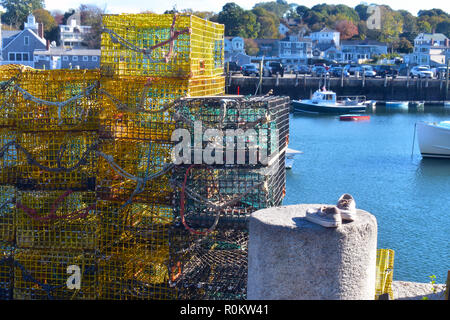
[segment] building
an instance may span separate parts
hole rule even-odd
[[[278,41],[279,47],[279,55],[281,62],[288,66],[292,67],[296,65],[303,64],[307,64],[308,58],[311,58],[312,54],[312,43],[311,39],[301,37],[297,35],[289,35],[282,40]]]
[[[21,64],[34,67],[33,52],[38,49],[43,50],[47,48],[47,40],[44,38],[43,25],[37,23],[34,16],[31,13],[27,18],[27,20],[24,24],[24,29],[21,31],[3,31],[1,39],[2,44],[1,57],[2,59],[1,64]]]
[[[440,33],[421,33],[415,38],[414,43],[414,50],[412,54],[408,55],[407,60],[409,64],[418,65],[427,65],[431,67],[445,65],[450,52],[450,41],[444,34]]]
[[[286,36],[286,35],[289,31],[289,29],[285,24],[281,23],[280,22],[278,29],[280,35]]]
[[[34,62],[35,68],[40,69],[95,69],[100,67],[100,61],[101,49],[66,49],[62,47],[57,48],[50,48],[42,50],[39,49],[34,51]]]
[[[67,25],[59,25],[60,31],[60,40],[61,46],[68,48],[79,48],[83,46],[84,37],[91,31],[91,26],[82,26],[81,23],[80,13],[76,12],[67,19]]]
[[[341,57],[335,60],[342,61],[348,61],[357,62],[361,60],[367,60],[372,59],[376,56],[387,54],[388,50],[388,44],[373,40],[349,40],[347,41],[342,41],[340,48],[341,50]]]
[[[330,43],[328,44],[333,44],[337,47],[339,47],[340,43],[340,32],[327,28],[323,28],[323,29],[317,32],[312,32],[309,36],[313,43],[313,45],[316,44],[320,44],[324,43],[325,44]]]
[[[280,51],[279,39],[255,39],[256,44],[257,43],[259,50],[259,56],[272,57],[279,57]]]
[[[235,61],[235,56],[239,54],[245,54],[244,39],[241,37],[225,37],[224,42],[224,51],[225,61]]]

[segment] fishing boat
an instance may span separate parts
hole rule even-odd
[[[285,168],[288,169],[292,169],[292,168],[294,161],[294,156],[298,154],[302,154],[303,152],[289,148],[287,148],[285,154],[286,159],[285,160]]]
[[[423,157],[450,158],[450,121],[442,121],[440,122],[419,122],[416,124],[417,130],[418,142],[421,153]]]
[[[394,108],[407,109],[409,105],[409,102],[407,101],[387,101],[386,104],[386,108]]]
[[[346,115],[342,115],[338,118],[342,121],[359,121],[370,120],[370,116],[369,115],[355,114],[344,114]]]
[[[310,99],[300,100],[293,100],[292,104],[295,111],[311,113],[340,114],[356,112],[366,112],[365,96],[353,96],[337,97],[335,92],[322,88],[322,90],[317,90]]]

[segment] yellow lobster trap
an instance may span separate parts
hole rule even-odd
[[[163,142],[170,142],[172,133],[175,128],[174,112],[178,105],[176,100],[186,96],[218,95],[224,93],[225,83],[224,77],[220,76],[194,79],[157,78],[138,76],[130,77],[116,76],[108,77],[102,77],[100,92],[102,97],[102,108],[100,116],[100,133],[102,137],[118,139],[149,140]]]
[[[95,178],[97,170],[95,150],[96,151],[98,144],[98,133],[91,131],[83,131],[81,132],[64,132],[42,133],[28,132],[19,134],[16,146],[18,156],[17,175],[16,185],[19,189],[36,190],[95,190]]]
[[[17,161],[18,159],[16,145],[15,143],[17,138],[17,131],[12,128],[0,128],[0,184],[14,184],[16,181]]]
[[[95,255],[91,253],[80,251],[60,251],[28,249],[16,249],[14,260],[14,286],[13,295],[14,299],[27,300],[39,300],[50,299],[65,300],[76,299],[87,300],[96,299],[98,295],[97,290],[97,267]]]
[[[96,189],[98,197],[101,199],[117,201],[126,201],[132,197],[132,201],[149,203],[170,204],[173,190],[168,182],[171,177],[171,153],[172,145],[167,143],[160,143],[147,141],[123,140],[102,140],[98,153],[98,173],[96,181],[97,184]]]
[[[96,197],[95,192],[75,192],[69,190],[65,191],[18,191],[16,199],[16,217],[15,221],[16,235],[16,246],[22,248],[63,249],[95,249],[97,244],[98,220],[96,213]]]
[[[221,75],[223,71],[224,57],[224,25],[211,22],[189,14],[121,14],[117,15],[103,15],[103,22],[104,27],[101,42],[101,70],[119,75],[134,76],[148,76],[186,78]]]
[[[389,294],[390,301],[394,299],[392,287],[393,275],[394,262],[394,258],[395,252],[391,249],[377,249],[376,266],[376,288],[375,299],[379,299],[379,296],[383,294]]]
[[[7,242],[11,243],[14,241],[15,229],[14,219],[15,217],[15,206],[14,204],[16,195],[15,188],[11,186],[0,186],[0,242]]]
[[[14,87],[14,105],[16,110],[17,126],[21,131],[43,131],[92,130],[98,129],[99,100],[97,96],[100,76],[99,70],[62,70],[28,70],[21,73],[20,79]]]
[[[9,243],[0,241],[0,300],[8,300],[12,299],[14,272],[13,262],[14,256],[14,247]]]

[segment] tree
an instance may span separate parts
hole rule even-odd
[[[450,37],[450,19],[443,21],[437,24],[436,28],[436,32],[441,33],[442,33],[448,37],[449,39]]]
[[[336,23],[335,28],[336,30],[340,32],[340,38],[344,40],[350,39],[351,38],[356,35],[358,35],[358,29],[351,21],[345,20],[341,20]]]
[[[50,13],[50,12],[42,8],[33,11],[33,15],[35,16],[37,22],[42,23],[44,32],[44,37],[51,42],[55,41],[57,44],[59,41],[59,29],[58,25],[55,20],[55,19]]]
[[[0,3],[1,6],[6,9],[6,12],[2,15],[1,19],[2,23],[9,24],[17,28],[21,27],[26,20],[27,16],[32,12],[37,9],[44,8],[44,0],[1,0]]]
[[[82,4],[79,8],[80,15],[81,25],[91,26],[90,32],[85,35],[83,40],[83,44],[90,48],[96,49],[100,49],[101,43],[102,18],[102,14],[104,14],[104,10],[94,5],[88,5]]]
[[[356,11],[361,21],[362,20],[367,21],[368,17],[369,19],[370,14],[368,14],[368,8],[369,6],[365,4],[360,4],[355,7],[355,11]]]
[[[238,5],[234,3],[228,3],[223,6],[222,11],[218,14],[217,18],[217,22],[225,25],[225,36],[236,36],[240,33],[241,20],[243,13],[244,15],[244,10]]]
[[[259,52],[259,48],[256,42],[252,39],[244,39],[244,46],[246,54],[252,56],[257,56]]]
[[[255,7],[252,11],[256,16],[257,22],[260,26],[259,32],[258,34],[258,38],[263,38],[270,39],[279,37],[279,32],[278,28],[280,23],[280,19],[273,13],[267,10],[262,7]]]
[[[413,46],[409,40],[403,37],[402,36],[399,40],[394,42],[393,45],[393,49],[398,52],[401,53],[405,53],[407,54],[413,52],[414,47]]]
[[[290,7],[287,3],[286,1],[274,1],[270,2],[266,2],[256,3],[253,8],[261,7],[275,14],[280,19],[289,11]]]

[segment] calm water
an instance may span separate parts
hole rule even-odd
[[[378,248],[395,249],[394,280],[429,282],[428,276],[436,275],[438,283],[445,283],[447,272],[450,268],[450,159],[421,159],[416,137],[413,157],[411,157],[415,122],[422,120],[433,121],[450,120],[450,109],[425,107],[425,112],[394,112],[378,111],[371,115],[370,121],[341,121],[335,116],[313,116],[302,114],[291,114],[290,123],[290,147],[305,152],[296,156],[293,168],[287,172],[287,193],[283,204],[312,203],[327,203],[334,204],[342,193],[350,193],[354,196],[357,206],[375,215],[378,222]]]

